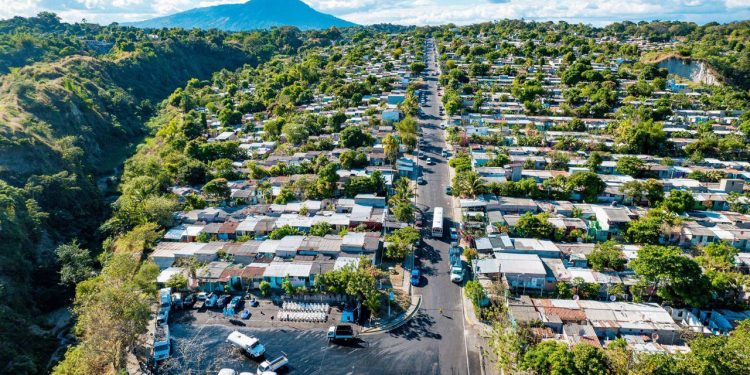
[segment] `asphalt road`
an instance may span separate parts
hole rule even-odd
[[[424,245],[417,253],[416,262],[423,271],[422,281],[413,291],[422,295],[422,306],[416,317],[400,328],[387,333],[363,336],[361,341],[347,345],[328,344],[324,330],[264,329],[215,324],[171,324],[171,333],[174,340],[174,354],[179,360],[170,373],[193,374],[217,373],[220,368],[228,367],[240,371],[255,371],[259,362],[251,359],[234,350],[224,340],[233,328],[259,337],[267,349],[267,357],[274,358],[284,352],[291,361],[286,372],[301,374],[480,374],[479,354],[473,345],[466,345],[468,332],[465,326],[460,287],[450,281],[448,253],[449,243],[448,229],[453,223],[451,219],[453,209],[450,198],[443,191],[450,183],[447,160],[439,154],[446,148],[443,132],[439,127],[441,121],[436,77],[428,76],[428,93],[421,122],[426,145],[423,149],[436,164],[428,165],[422,160],[424,184],[418,187],[417,205],[426,215],[423,226],[430,229],[433,207],[443,207],[445,211],[444,239],[424,238]],[[427,54],[429,75],[436,71],[435,51],[431,50]]]

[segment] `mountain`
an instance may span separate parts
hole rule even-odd
[[[315,10],[300,0],[252,0],[242,4],[227,4],[193,9],[171,15],[133,23],[127,25],[143,28],[170,28],[175,27],[189,29],[194,28],[209,29],[213,28],[230,31],[265,29],[276,26],[295,26],[302,30],[313,29],[325,29],[333,26],[340,27],[356,26],[356,24]]]

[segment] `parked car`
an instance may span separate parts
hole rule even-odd
[[[416,182],[420,185],[425,183],[425,181],[422,176],[418,176]]]
[[[220,296],[217,301],[217,307],[222,308],[225,306],[226,306],[230,299],[230,296],[226,294]]]
[[[432,158],[429,158],[428,156],[427,160],[427,164],[430,165],[434,165],[435,163]]]
[[[187,309],[193,308],[196,302],[196,295],[194,294],[188,294],[183,300],[183,307]]]
[[[446,150],[442,150],[441,155],[444,157],[448,157],[450,155],[448,151]]]
[[[416,286],[419,284],[421,277],[421,271],[416,267],[412,269],[411,274],[411,285]]]
[[[205,303],[205,306],[209,308],[212,308],[217,306],[219,298],[219,296],[213,293],[209,294]]]
[[[457,231],[455,227],[451,227],[450,230],[450,236],[451,240],[456,240],[458,239],[458,235]]]
[[[241,316],[240,314],[241,319],[245,320],[249,319],[252,314],[251,313],[249,309],[246,309],[242,311]]]
[[[227,307],[232,310],[235,311],[242,309],[244,302],[244,301],[241,296],[234,296],[228,304]]]
[[[445,194],[450,195],[451,195],[452,191],[452,190],[451,186],[446,186],[445,189]]]
[[[258,307],[259,305],[259,303],[255,297],[253,297],[249,302],[250,307]]]

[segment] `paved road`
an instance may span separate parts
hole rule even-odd
[[[440,239],[425,238],[425,247],[420,251],[418,262],[424,270],[426,282],[414,291],[423,295],[423,301],[421,310],[434,325],[433,329],[441,338],[430,347],[430,354],[436,355],[440,374],[479,374],[479,356],[466,341],[467,331],[464,320],[462,300],[460,287],[452,282],[449,277],[450,267],[448,253],[450,241],[448,231],[452,224],[453,210],[451,198],[445,194],[445,187],[451,184],[447,158],[441,157],[441,152],[447,149],[444,134],[440,127],[442,120],[439,110],[441,106],[437,93],[438,89],[437,77],[432,77],[432,72],[438,72],[435,51],[431,45],[426,54],[428,58],[427,71],[428,92],[422,121],[423,137],[426,144],[422,149],[435,164],[430,166],[420,161],[423,166],[425,184],[418,188],[418,206],[427,212],[425,223],[426,229],[431,227],[432,212],[435,207],[443,207],[445,219],[444,237]]]
[[[445,207],[445,239],[425,239],[425,247],[418,252],[417,262],[424,271],[423,281],[414,291],[423,295],[422,307],[416,317],[398,329],[387,333],[365,336],[356,344],[346,346],[328,345],[324,330],[302,330],[275,328],[264,329],[232,326],[225,324],[171,324],[171,332],[175,342],[176,355],[188,357],[187,365],[173,370],[172,373],[216,373],[220,367],[228,367],[240,371],[254,371],[258,363],[236,352],[224,341],[229,332],[234,329],[259,337],[266,347],[269,357],[274,357],[283,351],[290,359],[289,372],[297,374],[439,374],[472,375],[481,373],[476,345],[466,345],[467,335],[464,319],[460,287],[449,280],[448,229],[452,224],[452,203],[443,190],[450,182],[447,160],[439,154],[446,146],[440,127],[439,102],[436,77],[428,77],[429,90],[422,123],[423,137],[427,144],[424,150],[437,164],[428,166],[421,159],[426,183],[418,188],[418,206],[427,213],[425,227],[430,228],[433,207]],[[428,74],[436,70],[434,50],[428,52]]]

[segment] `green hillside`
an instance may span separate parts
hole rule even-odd
[[[43,314],[70,303],[71,289],[60,284],[59,266],[53,252],[58,245],[74,240],[95,252],[101,241],[98,228],[110,211],[96,183],[98,178],[112,174],[149,132],[147,121],[157,111],[159,102],[190,79],[206,80],[214,72],[258,63],[267,59],[274,51],[292,53],[302,44],[297,29],[277,29],[272,32],[236,34],[213,31],[162,30],[146,33],[138,29],[113,26],[84,28],[79,25],[60,24],[53,27],[81,39],[111,41],[111,48],[105,52],[95,52],[74,46],[65,53],[59,53],[43,42],[50,19],[46,17],[0,21],[0,46],[8,35],[24,34],[30,44],[16,48],[0,48],[0,72],[9,72],[0,76],[0,265],[0,373],[46,373],[47,360],[57,341],[45,336],[48,328]]]

